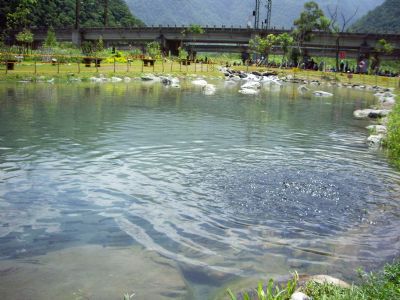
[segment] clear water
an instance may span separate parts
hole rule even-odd
[[[237,86],[224,86],[223,81],[216,81],[217,94],[205,97],[199,89],[184,81],[182,89],[169,89],[157,83],[149,84],[139,82],[97,85],[88,83],[64,84],[46,84],[4,83],[0,85],[0,257],[0,294],[11,299],[25,296],[24,288],[32,299],[86,297],[96,299],[118,299],[126,292],[134,290],[140,300],[153,284],[159,287],[149,297],[153,299],[204,299],[213,297],[225,286],[235,285],[242,278],[259,278],[283,275],[295,269],[300,273],[327,273],[351,280],[355,268],[378,266],[399,254],[400,244],[399,174],[391,168],[382,153],[368,149],[364,142],[367,135],[366,122],[352,119],[353,110],[370,106],[374,99],[370,92],[318,87],[334,93],[334,98],[302,98],[293,84],[282,88],[267,85],[258,96],[239,95]]]

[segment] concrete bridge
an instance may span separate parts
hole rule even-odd
[[[140,47],[144,47],[147,43],[155,40],[160,42],[164,50],[169,51],[176,54],[180,45],[183,44],[191,50],[198,52],[223,52],[240,53],[248,51],[248,41],[258,35],[264,36],[271,33],[278,34],[290,31],[273,29],[266,31],[261,29],[222,27],[205,27],[203,34],[190,33],[186,27],[140,27],[138,28],[82,28],[78,30],[70,29],[57,29],[55,30],[58,41],[71,41],[76,44],[80,44],[84,41],[96,41],[101,37],[106,46],[116,46],[117,48]],[[389,59],[396,59],[400,58],[400,35],[388,34],[370,34],[340,33],[340,51],[344,51],[349,58],[356,58],[363,55],[366,56],[374,52],[375,45],[380,39],[384,39],[394,46],[394,51],[390,54],[383,55],[382,58]],[[335,57],[337,50],[336,41],[338,37],[330,33],[322,32],[314,32],[314,36],[311,41],[304,43],[303,49],[308,55],[315,56],[322,56]],[[36,45],[41,44],[46,37],[47,30],[33,30]],[[281,53],[280,47],[275,47],[274,53],[279,54]]]

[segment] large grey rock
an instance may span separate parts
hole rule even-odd
[[[369,131],[370,130],[375,133],[380,134],[385,134],[387,133],[387,129],[386,126],[382,125],[370,125],[366,127]]]
[[[373,118],[383,117],[387,116],[390,112],[390,110],[386,109],[379,109],[381,110],[375,109],[364,109],[360,110],[357,110],[353,112],[353,116],[358,119]]]
[[[309,277],[308,281],[312,281],[317,283],[324,284],[324,283],[331,284],[344,288],[350,288],[350,285],[346,282],[337,278],[327,275],[314,275]]]
[[[371,135],[367,138],[367,142],[369,146],[374,147],[372,146],[377,146],[381,145],[382,139],[383,141],[384,135],[382,134],[378,134],[376,135]]]

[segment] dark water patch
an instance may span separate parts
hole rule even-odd
[[[221,191],[221,202],[227,215],[237,220],[244,220],[250,224],[267,224],[272,226],[281,224],[282,230],[282,235],[288,238],[293,238],[306,231],[310,236],[336,234],[341,231],[345,231],[350,227],[362,223],[370,210],[374,210],[379,203],[373,195],[385,193],[385,185],[367,174],[355,174],[351,172],[340,171],[334,172],[330,171],[326,172],[313,169],[273,168],[267,166],[263,168],[244,169],[239,171],[235,170],[218,180]],[[285,226],[291,228],[288,232],[283,231]],[[292,229],[297,227],[298,233]]]

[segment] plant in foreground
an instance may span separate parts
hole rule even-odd
[[[291,279],[284,285],[275,284],[274,280],[270,279],[266,287],[264,287],[262,282],[259,282],[257,289],[254,291],[241,293],[241,298],[244,300],[249,300],[253,299],[262,300],[289,300],[291,296],[295,291],[297,287],[298,281],[298,275],[296,271]],[[231,300],[236,300],[238,299],[234,293],[228,288],[227,292]]]

